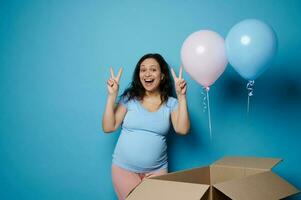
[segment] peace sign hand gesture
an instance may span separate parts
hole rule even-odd
[[[114,71],[113,71],[112,67],[110,67],[110,71],[111,75],[110,79],[107,82],[107,87],[109,95],[117,95],[118,93],[119,85],[119,81],[123,70],[122,66],[119,70],[117,76],[114,75]]]
[[[179,77],[177,77],[173,69],[171,69],[171,72],[175,83],[175,87],[176,91],[178,97],[184,95],[182,96],[186,95],[186,93],[187,87],[186,82],[182,77],[182,70],[183,72],[182,66],[181,68],[180,66]]]

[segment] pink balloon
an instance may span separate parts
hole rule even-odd
[[[215,32],[208,30],[200,30],[189,35],[182,45],[181,54],[182,65],[189,75],[200,84],[205,87],[211,86],[219,77],[224,71],[226,67],[228,62],[226,54],[225,43],[224,39],[220,35]]]

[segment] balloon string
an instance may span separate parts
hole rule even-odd
[[[250,96],[248,95],[247,108],[247,113],[249,116],[249,106],[250,100]]]
[[[209,127],[210,139],[212,142],[212,135],[211,122],[210,109],[210,105],[209,101],[210,103],[209,98],[209,87],[207,87],[205,88],[207,93],[207,97],[208,111],[208,115]]]
[[[247,84],[246,88],[248,91],[248,96],[247,109],[247,113],[249,116],[250,104],[250,97],[253,96],[253,92],[254,88],[253,87],[255,82],[254,80],[250,80]]]
[[[205,92],[203,91],[207,88],[204,87],[201,93],[202,94],[202,98],[203,102],[202,101],[203,105],[203,111],[204,113],[207,109],[207,105],[206,102],[207,98]]]

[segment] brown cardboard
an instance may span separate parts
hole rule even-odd
[[[282,199],[293,194],[297,192],[296,188],[291,185],[286,181],[277,175],[270,171],[267,171],[250,176],[214,185],[214,187],[221,191],[225,194],[232,199],[252,199],[261,200],[278,199]]]
[[[172,181],[155,180],[150,178],[144,181],[131,193],[127,199],[128,200],[140,199],[141,200],[146,200],[169,199],[178,200],[189,199],[198,199],[205,194],[209,187],[209,185],[198,184],[192,183],[188,183]]]
[[[290,196],[299,192],[299,190],[282,178],[271,171],[272,167],[279,163],[282,159],[246,157],[226,157],[215,162],[211,165],[203,167],[175,172],[160,176],[146,179],[129,194],[127,200],[162,200],[227,200],[231,199],[242,200],[268,200],[281,199]]]
[[[267,158],[248,157],[226,157],[224,158],[219,160],[212,164],[218,166],[223,166],[240,167],[247,168],[258,169],[269,170],[281,161],[281,159]]]

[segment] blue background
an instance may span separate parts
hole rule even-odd
[[[300,70],[301,62],[301,0],[252,0],[247,1],[229,0],[199,1],[195,0],[177,1],[127,1],[123,0],[109,1],[83,1],[66,0],[62,1],[29,0],[25,1],[1,0],[0,5],[0,142],[0,198],[9,200],[18,199],[50,199],[115,199],[110,172],[111,156],[120,131],[108,135],[102,132],[101,121],[106,99],[106,81],[109,77],[109,67],[113,66],[116,72],[120,65],[124,67],[120,91],[127,87],[130,81],[134,67],[139,58],[147,52],[160,52],[177,71],[180,64],[180,51],[182,43],[189,34],[200,29],[209,29],[217,32],[225,37],[232,26],[243,19],[254,18],[266,21],[275,29],[279,39],[279,50],[273,65],[255,81],[255,94],[251,100],[251,111],[248,118],[246,113],[247,93],[245,88],[246,82],[229,65],[224,73],[210,89],[210,99],[213,139],[209,139],[208,120],[207,113],[203,111],[201,87],[186,74],[184,76],[188,83],[188,103],[192,126],[190,135],[186,137],[172,135],[169,145],[170,170],[175,171],[209,164],[223,156],[234,155],[283,158],[285,161],[275,167],[274,171],[301,189],[300,151],[301,147],[300,116],[301,89]],[[300,194],[290,199],[301,199]]]

